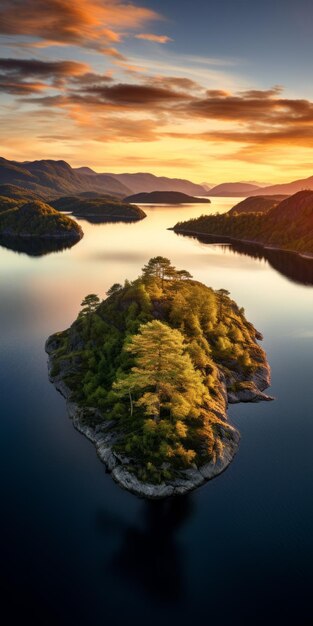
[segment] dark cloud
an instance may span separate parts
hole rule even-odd
[[[73,61],[42,61],[35,59],[24,59],[2,58],[0,61],[0,71],[3,72],[16,75],[22,78],[35,77],[48,78],[52,77],[54,78],[72,76],[76,76],[87,72],[88,66],[86,64]]]
[[[175,102],[184,101],[186,98],[185,94],[176,91],[169,88],[168,89],[158,86],[121,83],[111,86],[100,86],[96,85],[88,87],[81,92],[96,98],[100,102],[116,104],[122,107],[131,107],[142,108],[158,106],[163,104],[166,108],[167,103],[171,103]]]
[[[69,79],[86,73],[89,67],[85,64],[71,61],[42,61],[34,59],[22,59],[2,58],[0,61],[0,90],[7,93],[18,96],[24,96],[39,93],[43,90],[52,87],[59,88]]]

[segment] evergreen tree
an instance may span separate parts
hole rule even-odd
[[[122,285],[118,283],[114,283],[108,290],[106,293],[107,296],[110,296],[117,293],[123,289]]]
[[[141,326],[138,334],[133,336],[125,349],[135,357],[135,364],[127,375],[118,379],[114,385],[114,390],[123,396],[133,391],[136,397],[135,405],[144,408],[144,413],[158,422],[160,418],[181,419],[198,416],[199,410],[207,391],[203,384],[200,372],[195,369],[186,348],[183,335],[157,319]]]
[[[100,302],[100,301],[99,297],[95,294],[88,294],[84,299],[81,304],[82,308],[83,307],[80,313],[80,316],[85,317],[87,318],[88,330],[89,332],[91,328],[92,317],[96,310]]]
[[[172,266],[170,260],[166,258],[161,256],[157,256],[150,259],[147,264],[142,270],[144,279],[155,278],[160,279],[163,289],[164,279],[168,278],[172,278],[176,277],[176,270],[174,266]]]
[[[227,303],[227,298],[230,294],[231,293],[227,290],[222,288],[216,291],[216,293],[219,295],[219,319],[222,319],[224,309],[224,305],[228,304]]]

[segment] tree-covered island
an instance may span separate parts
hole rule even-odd
[[[154,257],[143,268],[141,276],[132,282],[112,285],[104,302],[95,294],[90,294],[82,301],[82,310],[70,328],[49,337],[45,346],[49,356],[49,374],[56,387],[67,399],[69,413],[76,427],[95,443],[100,457],[116,481],[123,487],[140,496],[151,498],[159,498],[186,493],[222,472],[234,458],[239,442],[239,432],[227,421],[227,402],[251,402],[271,399],[263,393],[270,383],[270,372],[265,353],[256,341],[261,337],[225,289],[216,291],[194,280],[188,271],[176,269],[167,258]]]
[[[27,202],[10,200],[9,198],[2,198],[0,201],[0,237],[13,238],[27,238],[68,241],[77,242],[83,237],[83,232],[80,226],[72,219],[68,216],[62,214],[47,204],[39,200],[35,200]]]
[[[68,196],[59,198],[51,201],[52,206],[57,210],[71,212],[75,217],[82,218],[96,218],[102,221],[138,221],[145,218],[146,214],[142,209],[137,206],[121,200],[121,199],[107,195],[90,197],[86,194],[81,196]]]

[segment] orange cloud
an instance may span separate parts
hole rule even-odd
[[[143,34],[139,34],[135,35],[135,38],[140,40],[144,40],[161,44],[165,44],[174,40],[169,37],[164,35],[158,35],[150,33],[141,33]]]
[[[156,12],[150,9],[123,2],[122,0],[77,0],[73,1],[63,0],[26,0],[2,0],[0,7],[0,34],[15,36],[24,36],[38,38],[48,44],[55,43],[76,45],[97,50],[112,55],[112,44],[119,42],[125,29],[137,29],[148,22],[161,18]]]
[[[87,137],[89,130],[93,141],[101,142],[164,141],[177,140],[206,142],[215,144],[219,155],[226,153],[227,145],[232,151],[237,144],[238,150],[230,157],[243,161],[264,159],[265,152],[269,155],[274,148],[284,150],[289,146],[305,148],[313,148],[313,102],[307,99],[284,98],[281,87],[265,90],[250,90],[236,93],[215,89],[206,89],[195,81],[182,77],[137,75],[130,82],[116,82],[112,75],[93,72],[87,64],[70,61],[41,61],[34,59],[0,59],[0,91],[15,95],[18,103],[32,105],[35,112],[41,112],[41,128],[45,114],[48,122],[52,112],[57,112],[64,123],[71,122],[74,136],[76,129]]]

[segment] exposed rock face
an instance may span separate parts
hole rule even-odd
[[[140,481],[129,469],[129,460],[114,451],[114,445],[117,441],[118,437],[114,429],[114,421],[104,422],[99,426],[93,427],[86,423],[92,414],[96,415],[99,410],[90,408],[86,409],[71,401],[72,391],[65,383],[64,377],[70,373],[69,364],[64,361],[57,375],[52,374],[52,361],[51,357],[56,347],[53,335],[46,341],[46,351],[49,356],[49,377],[59,392],[66,398],[68,412],[75,428],[95,444],[98,456],[105,465],[107,470],[115,481],[123,488],[137,496],[149,499],[161,499],[172,496],[183,495],[197,488],[222,473],[232,461],[238,449],[240,438],[239,432],[233,427],[229,431],[229,423],[227,423],[227,436],[222,438],[223,448],[223,454],[216,461],[212,461],[202,466],[189,469],[180,472],[180,477],[158,485]],[[255,402],[274,399],[261,392],[270,385],[270,367],[266,364],[262,364],[251,382],[242,384],[238,381],[238,387],[234,392],[227,391],[227,383],[225,375],[220,371],[221,393],[221,401],[220,406],[224,405],[223,411],[218,415],[227,422],[226,410],[228,403],[249,402]]]

